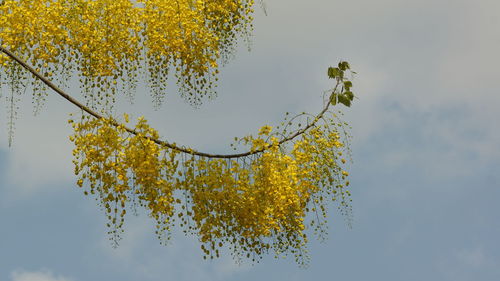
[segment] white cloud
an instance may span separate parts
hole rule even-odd
[[[154,226],[151,218],[144,214],[141,207],[139,206],[141,215],[137,216],[131,215],[127,216],[125,225],[124,232],[121,236],[118,247],[113,247],[108,235],[104,233],[105,226],[103,224],[103,235],[97,247],[105,253],[106,255],[115,260],[119,260],[125,262],[132,262],[139,252],[140,253],[147,243],[154,239]]]
[[[226,254],[222,256],[219,260],[216,261],[214,269],[216,276],[217,276],[222,279],[233,276],[234,275],[238,273],[250,271],[252,268],[252,264],[251,266],[250,261],[244,261],[240,264],[236,263],[236,261],[230,257],[230,256],[227,252]]]
[[[11,273],[11,281],[71,281],[72,279],[61,276],[56,276],[50,271],[45,269],[44,270],[36,271],[32,271],[32,272],[21,270],[19,271],[15,271]]]
[[[463,249],[459,251],[456,255],[458,260],[461,264],[472,268],[477,269],[481,268],[485,266],[489,266],[494,264],[494,261],[490,258],[487,257],[482,247],[475,247],[477,248],[469,249]]]
[[[145,278],[153,280],[160,279],[164,276],[176,276],[176,280],[196,281],[215,280],[225,280],[235,275],[252,269],[250,262],[246,261],[241,265],[237,264],[232,258],[228,251],[223,251],[220,258],[212,260],[203,260],[200,245],[196,236],[186,236],[177,229],[173,231],[173,236],[167,245],[160,245],[154,234],[155,227],[153,221],[142,211],[139,217],[128,217],[125,226],[125,232],[118,248],[112,248],[107,235],[103,235],[96,245],[92,253],[101,252],[111,268],[120,268],[124,266],[134,267],[134,273]]]
[[[0,134],[0,138],[5,139],[0,143],[0,147],[7,159],[5,163],[5,177],[0,180],[0,184],[9,197],[30,196],[47,189],[53,186],[62,186],[61,184],[74,180],[73,165],[71,161],[71,144],[68,139],[71,130],[67,123],[69,108],[55,98],[48,98],[48,103],[38,116],[33,116],[31,104],[26,101],[20,102],[20,115],[16,125],[12,147],[7,147],[5,130]],[[40,190],[41,186],[44,186],[44,190]],[[0,122],[5,123],[5,118]]]
[[[485,274],[487,275],[493,273],[497,276],[499,272],[500,262],[496,256],[492,255],[481,245],[477,245],[473,247],[463,247],[447,253],[437,259],[435,265],[439,272],[445,276],[447,276],[449,280],[486,280],[478,276]]]

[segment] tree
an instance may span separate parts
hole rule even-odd
[[[70,140],[76,145],[73,154],[78,186],[84,189],[84,194],[96,196],[106,211],[110,237],[115,243],[119,241],[128,207],[144,206],[157,223],[156,232],[161,239],[168,239],[172,225],[180,225],[185,232],[199,237],[205,257],[219,257],[219,249],[227,245],[236,258],[242,256],[255,260],[271,250],[278,254],[294,254],[298,262],[305,263],[307,238],[305,229],[311,227],[320,236],[324,235],[327,200],[337,201],[341,212],[349,216],[350,206],[345,155],[349,150],[345,125],[330,108],[338,103],[349,106],[354,97],[348,77],[350,66],[346,61],[328,69],[328,77],[334,79],[335,85],[326,96],[323,109],[316,115],[304,113],[287,118],[279,127],[263,126],[257,135],[235,138],[234,149],[247,148],[246,152],[223,155],[200,152],[190,148],[160,140],[158,133],[141,116],[133,128],[127,127],[129,117],[125,113],[121,120],[111,115],[115,100],[119,94],[132,95],[139,80],[147,80],[155,105],[159,107],[164,99],[168,74],[173,71],[181,95],[193,106],[200,106],[204,99],[214,97],[219,65],[230,57],[238,40],[251,32],[253,0],[134,0],[3,0],[0,5],[0,76],[12,90],[7,98],[9,110],[9,140],[13,135],[16,96],[29,84],[32,89],[37,111],[42,104],[49,88],[82,110],[82,116],[69,119],[75,131]],[[79,102],[58,87],[75,76],[79,79],[86,103]]]

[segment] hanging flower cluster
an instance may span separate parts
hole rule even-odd
[[[145,118],[140,118],[132,130],[111,117],[105,118],[98,112],[109,115],[117,92],[132,92],[140,75],[145,74],[156,104],[162,103],[169,73],[173,72],[182,95],[193,105],[199,105],[204,97],[213,95],[219,63],[231,52],[239,36],[244,35],[251,29],[253,0],[0,0],[0,86],[6,79],[11,88],[9,134],[13,129],[16,95],[31,82],[37,104],[43,102],[45,90],[49,87],[88,114],[77,121],[71,120],[75,133],[70,138],[75,145],[73,152],[77,185],[83,188],[85,194],[95,196],[107,214],[110,239],[119,242],[127,210],[143,206],[157,222],[157,235],[168,238],[173,225],[182,227],[186,233],[196,235],[206,258],[219,257],[221,248],[229,247],[236,258],[245,257],[256,261],[271,250],[278,256],[292,254],[300,264],[306,262],[307,228],[313,228],[320,237],[324,235],[328,201],[337,201],[342,213],[349,215],[350,207],[348,174],[343,167],[349,138],[343,129],[345,125],[327,106],[341,103],[349,107],[355,95],[350,91],[352,83],[343,76],[350,66],[345,62],[328,69],[328,74],[343,90],[332,90],[323,112],[309,120],[307,114],[300,115],[308,125],[295,127],[294,119],[287,121],[280,127],[263,126],[258,135],[237,139],[235,145],[243,145],[249,152],[229,155],[211,155],[160,141],[158,132],[149,126]],[[76,70],[88,105],[83,105],[58,89],[49,80],[61,85],[69,81]],[[36,79],[21,68],[27,68]],[[125,124],[130,122],[125,114]]]
[[[305,263],[307,256],[306,246],[308,239],[304,229],[311,226],[320,237],[324,235],[328,201],[338,201],[341,210],[349,216],[349,197],[347,173],[344,169],[347,136],[343,130],[344,124],[331,112],[326,110],[305,128],[291,131],[289,123],[276,132],[269,126],[262,127],[258,135],[236,139],[237,143],[247,148],[250,152],[245,156],[206,156],[191,149],[181,150],[157,144],[158,132],[151,128],[144,118],[140,118],[132,131],[112,118],[83,117],[77,122],[70,120],[76,133],[69,138],[75,143],[74,155],[75,173],[79,176],[77,185],[84,188],[86,195],[93,194],[104,208],[108,217],[111,239],[117,243],[122,229],[127,207],[144,206],[157,223],[157,235],[168,238],[173,225],[181,226],[186,233],[198,236],[204,256],[210,258],[218,257],[222,247],[229,247],[236,258],[246,257],[255,261],[271,250],[277,255],[294,254],[298,263]],[[278,136],[288,136],[290,141],[279,141]],[[123,117],[128,124],[128,115]]]
[[[0,6],[0,44],[15,53],[28,63],[35,66],[44,76],[66,82],[71,74],[76,70],[86,94],[88,104],[95,108],[104,108],[112,103],[116,92],[134,87],[139,74],[146,73],[156,103],[160,103],[164,95],[170,70],[177,78],[177,83],[187,101],[194,105],[200,104],[203,97],[213,95],[220,59],[230,51],[240,35],[244,35],[251,29],[253,0],[82,0],[3,0]],[[17,64],[0,53],[0,67],[14,68]]]

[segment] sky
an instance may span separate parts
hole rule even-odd
[[[286,112],[317,112],[321,107],[322,92],[332,86],[325,69],[341,60],[348,60],[356,73],[353,89],[358,98],[350,109],[344,108],[345,120],[351,125],[353,162],[349,167],[354,217],[352,228],[347,227],[341,215],[331,205],[328,240],[322,242],[312,239],[309,246],[311,261],[307,268],[299,268],[292,258],[282,259],[267,256],[258,264],[236,265],[227,254],[214,261],[204,261],[196,238],[175,233],[170,245],[161,246],[155,236],[151,219],[143,214],[128,217],[120,246],[114,250],[106,235],[105,218],[93,199],[84,196],[76,186],[71,159],[70,128],[66,121],[75,108],[51,93],[41,114],[33,117],[30,96],[22,99],[12,148],[7,146],[5,94],[0,108],[0,281],[173,280],[368,280],[489,281],[500,280],[500,205],[496,203],[500,198],[500,103],[498,69],[500,62],[500,2],[485,0],[419,0],[344,1],[322,0],[301,1],[265,0],[267,16],[258,7],[250,53],[243,43],[236,55],[221,72],[217,98],[194,110],[172,91],[162,108],[154,111],[146,90],[139,88],[135,105],[120,102],[118,111],[146,116],[166,140],[193,146],[201,151],[227,152],[232,138],[254,132],[264,124],[278,124]],[[73,87],[69,92],[78,94],[78,87]]]

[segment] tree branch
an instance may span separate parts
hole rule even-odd
[[[0,44],[0,51],[4,53],[15,61],[27,70],[62,97],[86,113],[98,119],[105,119],[105,117],[75,99],[59,88],[48,79],[42,75],[20,58],[4,47]],[[154,138],[147,137],[152,141],[161,146],[191,155],[212,158],[225,158],[223,159],[239,158],[256,154],[263,152],[266,149],[262,149],[234,154],[214,154],[201,152],[191,149],[186,148]],[[341,82],[337,79],[337,83],[322,111],[315,117],[314,121],[292,135],[284,138],[279,141],[279,145],[286,143],[303,134],[318,122],[328,110],[331,103],[331,97]],[[138,132],[113,120],[111,120],[113,126],[117,127],[121,126],[128,132],[137,136]]]

